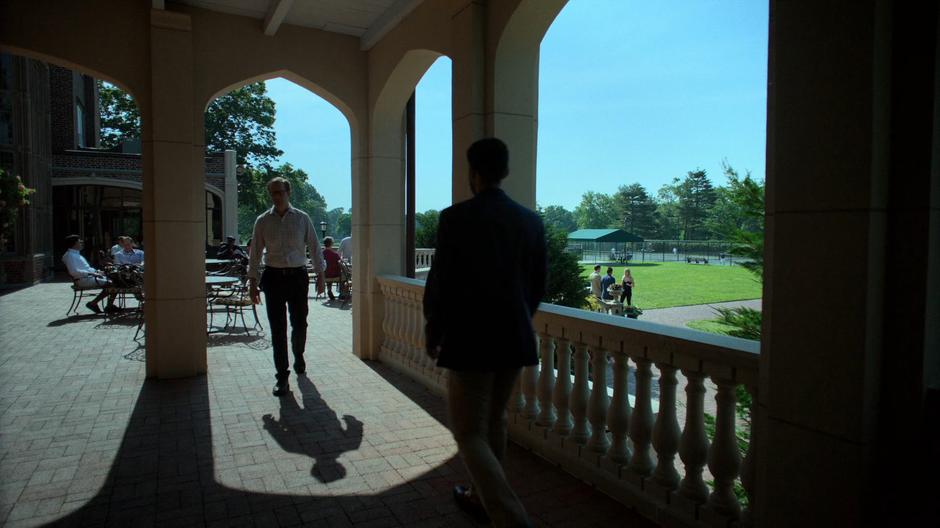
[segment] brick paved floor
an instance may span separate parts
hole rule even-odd
[[[0,296],[0,524],[11,526],[61,525],[162,526],[474,526],[452,503],[450,487],[467,479],[444,421],[443,401],[379,363],[362,362],[351,354],[351,311],[312,299],[307,354],[308,378],[292,376],[292,395],[280,399],[270,396],[273,368],[268,340],[218,334],[210,336],[209,375],[177,381],[146,381],[142,350],[133,340],[134,320],[85,315],[68,319],[63,316],[71,295],[66,283],[49,283]],[[636,514],[519,447],[511,446],[506,470],[538,526],[649,526]]]

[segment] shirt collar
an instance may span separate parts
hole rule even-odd
[[[289,205],[285,213],[285,217],[287,214],[291,214],[295,212],[295,210],[292,205]],[[277,214],[275,210],[275,206],[272,205],[270,209],[268,210],[267,214],[276,216]]]
[[[79,254],[81,253],[77,250],[73,248],[69,248],[68,251],[69,252],[75,254]]]

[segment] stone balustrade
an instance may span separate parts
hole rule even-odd
[[[533,321],[539,344],[540,365],[524,369],[508,405],[510,429],[512,439],[663,525],[694,526],[726,526],[733,521],[748,526],[754,501],[752,455],[757,438],[752,435],[742,461],[736,429],[747,424],[736,416],[737,386],[743,385],[752,398],[752,420],[756,411],[759,343],[553,305],[542,304]],[[425,354],[422,311],[423,281],[385,275],[378,279],[385,299],[381,359],[440,394],[445,393],[445,373]],[[748,500],[740,501],[733,490],[739,478]],[[710,442],[707,432],[711,421],[714,433]]]
[[[415,248],[415,269],[426,269],[431,267],[436,250],[433,248]]]

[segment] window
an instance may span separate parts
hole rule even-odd
[[[86,147],[85,134],[85,111],[82,103],[76,100],[76,119],[75,124],[76,142],[78,147]]]
[[[221,199],[207,190],[205,194],[206,202],[206,244],[209,246],[216,246],[220,244],[222,240],[222,208]]]

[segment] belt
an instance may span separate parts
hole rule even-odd
[[[280,268],[267,266],[264,271],[265,273],[270,272],[270,273],[286,275],[297,273],[306,273],[306,267],[298,267]]]

